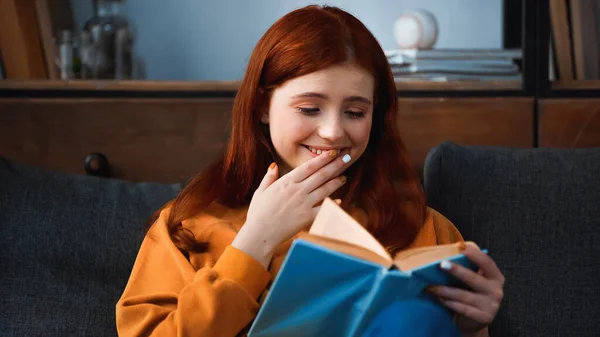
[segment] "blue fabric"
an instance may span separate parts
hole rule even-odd
[[[395,302],[379,313],[364,333],[362,337],[398,337],[402,336],[419,337],[461,337],[460,333],[453,321],[451,313],[439,305],[424,299],[420,298],[418,299],[409,299]]]

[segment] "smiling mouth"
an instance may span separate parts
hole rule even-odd
[[[348,148],[314,148],[310,146],[304,145],[303,146],[311,152],[316,155],[319,155],[330,150],[335,150],[337,151],[336,155],[347,149]]]

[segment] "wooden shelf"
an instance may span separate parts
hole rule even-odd
[[[184,182],[223,155],[229,140],[233,98],[173,99],[136,98],[130,99],[92,99],[88,97],[73,97],[68,99],[20,97],[0,100],[0,154],[10,160],[60,171],[84,174],[83,164],[87,155],[97,152],[104,154],[109,161],[114,178],[136,181],[150,181],[167,183]],[[431,148],[444,141],[452,141],[460,144],[517,147],[533,147],[534,134],[534,99],[526,97],[444,97],[399,97],[397,127],[407,148],[409,159],[420,173]]]
[[[551,82],[551,90],[581,90],[592,89],[590,90],[600,89],[600,80],[574,80],[570,81],[555,81]]]
[[[418,90],[427,91],[455,91],[468,90],[472,91],[483,90],[520,90],[522,87],[522,81],[452,81],[444,82],[422,81],[414,81],[409,82],[405,81],[396,81],[396,86],[399,91],[410,90],[414,91]]]
[[[60,80],[4,80],[0,82],[0,89],[37,90],[87,90],[110,91],[179,91],[202,92],[231,91],[236,91],[239,86],[239,82],[235,81],[161,81],[139,80],[122,81],[112,80],[68,80],[64,81]]]
[[[198,92],[235,92],[239,87],[239,81],[163,81],[141,80],[122,81],[112,80],[68,80],[64,81],[58,80],[0,80],[0,90],[6,89],[25,90],[71,90],[116,91],[175,91]],[[403,81],[396,81],[398,91],[449,91],[472,90],[521,90],[521,81],[498,81],[494,82],[466,81],[437,82],[423,81],[407,82]]]

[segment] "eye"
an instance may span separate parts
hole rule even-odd
[[[365,115],[365,113],[361,111],[348,110],[347,109],[345,113],[351,118],[354,119],[359,119],[364,117]]]
[[[312,116],[317,114],[320,110],[319,108],[308,108],[298,107],[297,110],[301,113],[308,116]]]

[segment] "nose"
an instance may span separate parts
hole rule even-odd
[[[323,119],[319,126],[318,133],[320,137],[329,141],[334,142],[344,137],[345,133],[343,124],[342,120],[340,120],[339,116],[328,116],[328,118]]]

